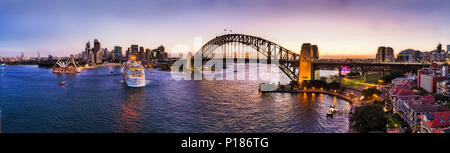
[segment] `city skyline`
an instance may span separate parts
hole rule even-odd
[[[379,46],[389,46],[393,48],[396,56],[401,50],[410,48],[425,51],[434,50],[437,44],[441,43],[445,46],[450,43],[450,2],[441,0],[410,0],[390,1],[386,0],[378,2],[344,0],[292,1],[288,0],[276,1],[265,0],[257,1],[239,1],[231,0],[227,1],[181,0],[157,1],[106,1],[100,0],[92,1],[57,1],[47,0],[36,2],[6,0],[0,3],[0,18],[5,24],[0,25],[0,56],[18,56],[22,51],[27,56],[36,57],[38,50],[43,57],[49,54],[57,56],[67,56],[71,54],[77,54],[84,50],[84,43],[97,39],[102,43],[102,47],[111,50],[116,46],[128,47],[134,44],[152,49],[162,45],[166,46],[169,53],[193,51],[194,37],[202,37],[203,43],[219,35],[225,34],[224,29],[231,30],[235,33],[247,34],[267,38],[299,54],[302,43],[310,43],[317,44],[322,56],[328,56],[345,55],[374,57]]]

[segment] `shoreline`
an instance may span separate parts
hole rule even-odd
[[[278,90],[270,91],[261,91],[259,92],[266,93],[317,93],[326,94],[331,96],[335,96],[339,98],[343,99],[349,103],[353,111],[355,106],[354,104],[358,103],[357,99],[356,101],[355,101],[345,95],[339,94],[340,93],[324,90],[293,90],[295,89],[289,90],[282,90],[276,89]],[[351,115],[349,115],[349,128],[347,132],[348,133],[358,133],[357,131],[352,128],[351,129],[350,120]]]

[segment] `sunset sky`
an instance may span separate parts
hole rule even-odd
[[[319,46],[320,55],[370,55],[374,57],[378,46],[392,46],[396,54],[403,49],[411,48],[426,51],[433,50],[439,42],[445,46],[450,43],[450,0],[303,0],[38,0],[0,0],[0,56],[18,56],[22,51],[27,56],[36,56],[38,49],[44,57],[50,54],[58,56],[65,56],[79,53],[84,50],[84,46],[87,41],[92,41],[96,38],[102,43],[102,47],[110,49],[117,45],[126,49],[132,44],[142,45],[146,48],[155,48],[160,45],[165,45],[168,52],[184,52],[192,50],[194,37],[201,37],[204,42],[224,33],[224,29],[232,29],[233,33],[248,34],[265,38],[295,52],[299,52],[302,43],[310,42]]]

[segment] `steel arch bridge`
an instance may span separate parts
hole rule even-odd
[[[242,34],[225,34],[227,35],[218,36],[208,42],[201,47],[200,51],[197,52],[195,56],[200,56],[204,60],[214,59],[214,54],[212,54],[215,50],[221,46],[234,43],[234,45],[241,44],[246,45],[253,48],[258,52],[267,58],[268,63],[276,64],[292,81],[297,81],[299,73],[299,62],[300,54],[295,53],[269,40],[258,37]]]

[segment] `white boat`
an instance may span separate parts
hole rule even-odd
[[[146,85],[145,82],[145,69],[141,64],[139,61],[128,61],[123,64],[124,71],[124,79],[128,87],[143,87]]]
[[[330,107],[327,111],[327,116],[332,116],[334,114],[335,110],[335,105],[330,105]]]
[[[2,67],[7,66],[7,65],[3,63],[3,64],[0,65]]]

